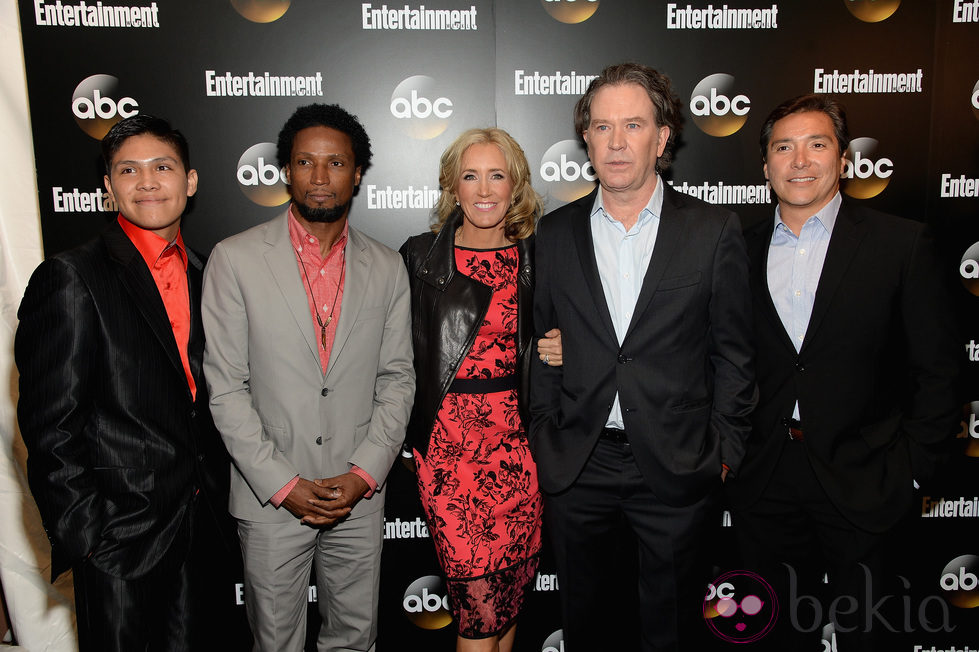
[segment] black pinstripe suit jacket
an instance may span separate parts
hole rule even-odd
[[[20,323],[15,338],[15,357],[20,374],[19,423],[28,452],[28,479],[52,545],[52,577],[86,559],[105,572],[124,579],[139,577],[158,565],[164,554],[176,545],[183,548],[170,557],[181,560],[190,543],[190,518],[198,491],[214,479],[201,471],[207,454],[224,454],[208,410],[208,396],[202,372],[204,338],[200,313],[202,262],[190,251],[188,270],[191,316],[189,359],[198,394],[192,399],[164,303],[143,258],[115,221],[101,236],[73,250],[49,258],[34,271],[19,310]]]

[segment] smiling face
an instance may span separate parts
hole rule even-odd
[[[656,160],[663,154],[670,132],[669,126],[657,126],[654,106],[646,91],[638,84],[627,83],[604,86],[596,92],[591,102],[589,124],[583,135],[590,159],[604,191],[618,193],[652,194],[656,181]]]
[[[808,111],[791,114],[775,122],[766,152],[765,175],[777,197],[781,216],[788,226],[794,230],[801,225],[832,200],[838,190],[845,160],[837,142],[832,121],[824,112]]]
[[[112,158],[104,183],[110,197],[117,205],[121,214],[129,221],[140,228],[151,231],[170,242],[176,237],[188,197],[193,196],[197,188],[197,172],[193,170],[186,171],[175,147],[151,134],[145,133],[127,138]]]
[[[467,148],[461,157],[460,176],[454,190],[465,218],[463,226],[463,242],[494,246],[504,241],[504,219],[512,202],[513,182],[510,177],[506,160],[500,147],[493,143],[476,143]]]
[[[361,182],[361,168],[355,165],[355,158],[350,137],[341,131],[325,126],[313,126],[300,130],[294,137],[291,158],[285,170],[293,203],[301,217],[312,223],[334,222],[346,217],[355,187]]]

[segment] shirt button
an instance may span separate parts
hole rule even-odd
[[[325,269],[321,269],[320,272],[321,276],[325,276],[326,272]]]
[[[805,255],[806,251],[805,249],[800,249],[799,252],[800,255]]]
[[[794,293],[795,296],[797,297],[801,296],[801,291],[797,290]]]

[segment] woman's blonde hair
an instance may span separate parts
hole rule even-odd
[[[442,192],[435,209],[437,222],[431,226],[433,231],[438,232],[457,209],[456,189],[461,175],[462,158],[466,150],[473,145],[491,143],[499,147],[503,154],[508,174],[513,185],[510,205],[504,218],[504,235],[511,241],[523,240],[533,234],[536,221],[544,211],[541,198],[532,187],[530,169],[523,151],[517,142],[504,130],[497,128],[469,129],[460,135],[441,155],[439,181]]]

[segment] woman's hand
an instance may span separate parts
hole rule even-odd
[[[563,354],[561,336],[560,330],[555,328],[550,330],[545,333],[545,337],[538,340],[538,346],[539,358],[543,364],[551,366],[562,366],[563,362]]]

